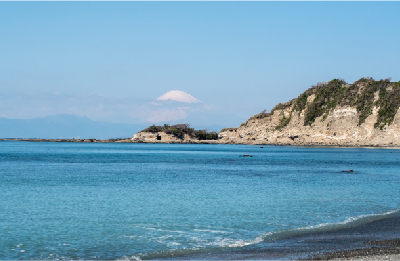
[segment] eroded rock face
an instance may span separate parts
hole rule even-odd
[[[268,144],[319,145],[360,146],[400,146],[400,112],[399,105],[400,95],[399,83],[392,83],[387,80],[375,81],[368,79],[349,85],[336,81],[334,85],[328,85],[332,82],[308,90],[298,98],[284,104],[280,104],[274,108],[272,112],[268,114],[264,112],[254,116],[237,129],[229,129],[220,132],[218,143],[251,144]],[[321,94],[326,96],[321,98]]]
[[[242,126],[238,128],[232,128],[219,132],[219,140],[202,140],[194,139],[188,135],[185,135],[184,139],[179,139],[172,135],[161,132],[157,133],[143,132],[135,134],[131,140],[132,142],[155,143],[195,143],[240,144],[301,145],[326,145],[349,146],[400,146],[400,108],[397,112],[393,122],[389,126],[385,126],[382,130],[374,127],[378,113],[378,109],[375,106],[371,115],[366,118],[365,122],[358,126],[359,115],[356,109],[348,106],[344,107],[339,106],[335,109],[323,120],[323,116],[317,117],[313,124],[304,126],[304,111],[292,114],[291,120],[287,126],[278,130],[276,128],[280,123],[283,113],[287,113],[287,110],[277,110],[269,117],[261,119],[256,119],[248,121],[247,126]]]
[[[269,117],[261,119],[256,119],[248,121],[247,126],[242,126],[233,131],[224,131],[219,133],[219,138],[218,143],[253,144],[277,144],[282,145],[286,144],[301,145],[323,145],[368,146],[400,146],[400,113],[398,111],[393,122],[381,130],[373,127],[376,121],[378,111],[375,106],[371,115],[358,127],[359,116],[356,108],[346,106],[346,107],[337,106],[324,120],[322,116],[316,118],[314,124],[304,126],[304,111],[292,114],[291,120],[287,126],[279,130],[276,129],[279,124],[285,110],[277,110]]]
[[[307,90],[297,98],[285,103],[279,104],[269,113],[262,112],[254,116],[237,128],[230,128],[222,130],[218,135],[218,140],[199,140],[186,134],[181,139],[164,132],[140,132],[132,138],[132,142],[171,143],[204,143],[237,144],[316,145],[361,146],[400,146],[400,82],[390,82],[389,79],[377,81],[370,78],[363,78],[349,85],[342,80],[335,79],[327,83],[322,83]]]

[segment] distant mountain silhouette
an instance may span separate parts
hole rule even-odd
[[[53,115],[42,118],[24,119],[14,119],[0,118],[0,138],[46,138],[51,139],[66,138],[91,138],[98,139],[121,138],[130,137],[147,126],[148,125],[116,123],[95,121],[94,121],[85,116],[86,117],[81,117],[69,114],[60,114],[56,115]]]

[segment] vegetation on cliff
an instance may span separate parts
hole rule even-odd
[[[209,132],[206,130],[196,130],[193,128],[191,128],[189,124],[180,124],[172,125],[164,124],[163,126],[159,126],[153,125],[141,131],[142,132],[152,132],[150,133],[164,132],[167,134],[171,134],[177,138],[182,139],[184,139],[184,135],[186,134],[193,138],[196,138],[200,140],[217,140],[219,135],[215,132]]]
[[[377,81],[369,77],[363,78],[351,84],[347,84],[343,79],[335,79],[328,82],[319,83],[298,96],[299,97],[286,103],[281,103],[276,106],[267,114],[265,110],[259,114],[255,115],[240,126],[247,126],[249,120],[261,119],[271,116],[276,110],[282,110],[282,117],[280,124],[276,128],[278,131],[288,125],[291,119],[292,113],[304,112],[304,126],[308,125],[312,125],[317,117],[323,116],[323,120],[338,106],[350,106],[356,108],[359,116],[359,125],[365,122],[366,118],[372,114],[374,106],[378,108],[378,118],[375,124],[375,128],[383,129],[385,125],[390,125],[393,121],[396,113],[400,106],[400,82],[390,82],[390,79],[381,80]],[[290,111],[289,116],[284,115],[283,110]]]

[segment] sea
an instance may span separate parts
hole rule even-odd
[[[83,260],[210,259],[297,259],[314,253],[359,247],[367,241],[400,237],[400,150],[392,148],[360,148],[191,144],[81,143],[2,141],[0,145],[0,260]]]

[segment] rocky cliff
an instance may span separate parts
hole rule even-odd
[[[218,143],[251,144],[273,144],[316,145],[363,146],[400,146],[400,91],[399,82],[392,82],[388,79],[376,81],[371,78],[363,78],[349,85],[342,80],[335,79],[327,83],[321,83],[308,89],[298,97],[286,103],[278,104],[270,113],[262,112],[254,116],[237,128],[224,129],[219,134]]]

